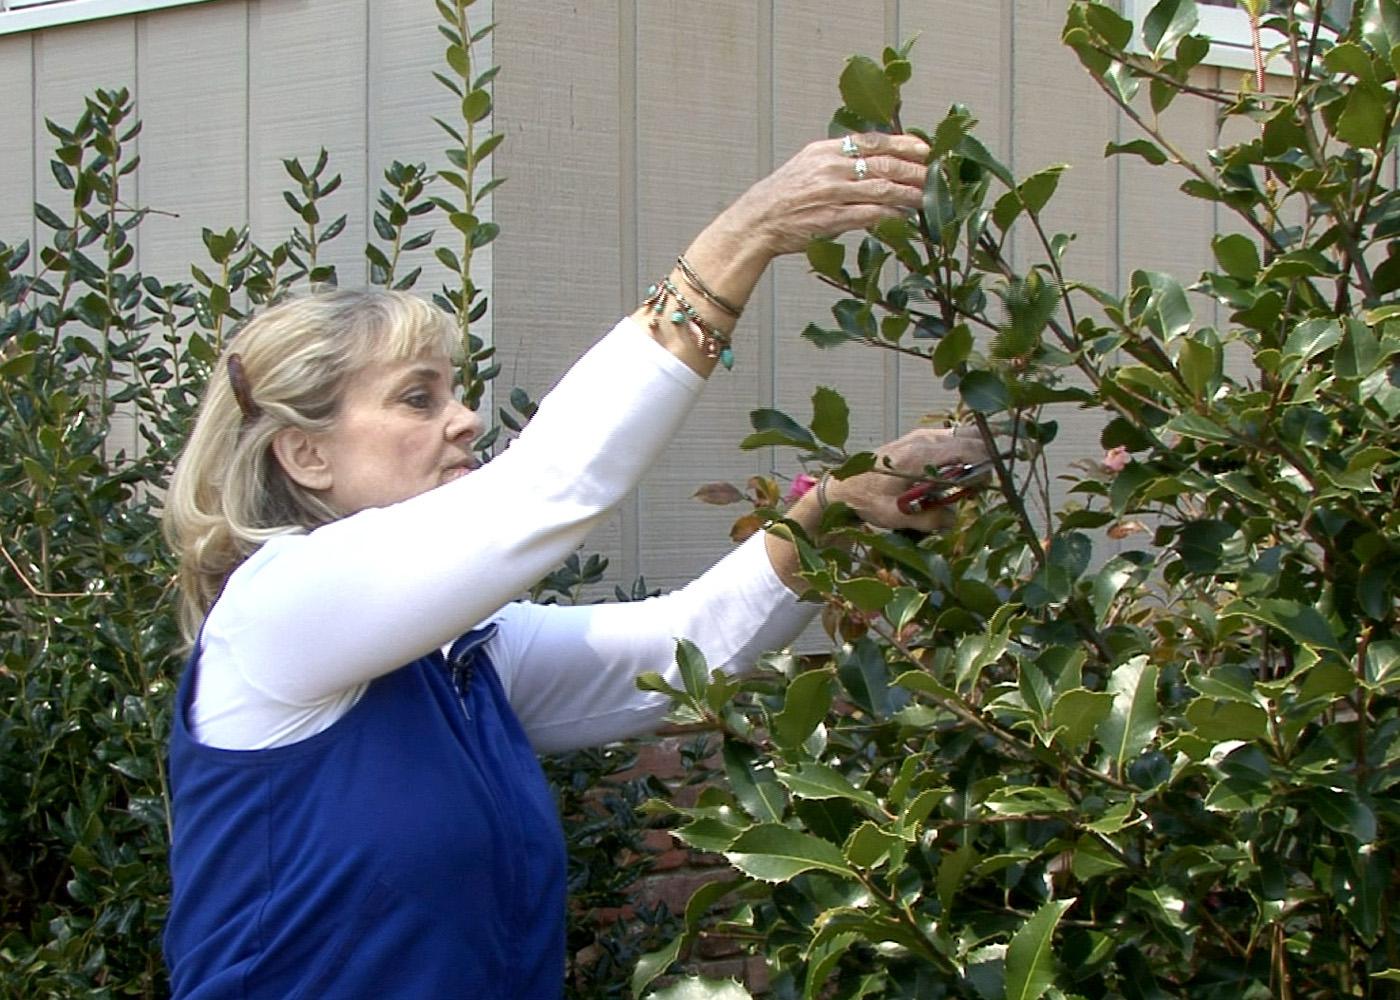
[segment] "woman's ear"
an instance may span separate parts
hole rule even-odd
[[[316,436],[298,428],[289,427],[278,430],[273,437],[272,450],[278,462],[287,476],[303,488],[315,491],[329,490],[333,484],[332,468],[327,456]]]

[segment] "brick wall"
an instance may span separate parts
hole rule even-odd
[[[734,873],[722,856],[691,850],[662,830],[652,830],[647,835],[647,847],[655,853],[654,869],[637,884],[636,901],[645,904],[664,903],[673,914],[682,915],[693,892],[708,882],[733,877]],[[715,934],[705,934],[682,960],[688,969],[713,978],[734,978],[756,995],[765,991],[768,984],[766,964],[761,956],[748,956],[738,942]],[[640,748],[634,774],[650,774],[662,780],[672,789],[672,801],[679,806],[693,805],[704,783],[691,783],[683,762],[681,748],[695,741],[696,732],[673,727]],[[705,761],[699,769],[710,774],[721,768],[717,755]],[[720,901],[721,910],[730,903]]]

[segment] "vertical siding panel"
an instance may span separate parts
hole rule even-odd
[[[141,82],[138,111],[142,120],[140,181],[143,204],[159,211],[147,217],[140,230],[140,264],[143,271],[166,282],[190,280],[189,265],[193,262],[210,269],[200,230],[240,228],[247,218],[246,190],[247,94],[246,3],[227,2],[142,16],[138,22],[138,75]]]
[[[799,336],[810,322],[832,329],[836,322],[829,309],[842,295],[816,279],[801,254],[779,259],[772,270],[775,295],[775,405],[805,424],[811,414],[810,396],[815,385],[827,385],[840,391],[851,406],[851,449],[876,446],[885,438],[886,352],[853,344],[821,351]],[[817,8],[791,0],[778,0],[774,21],[774,103],[779,112],[774,127],[776,162],[782,162],[811,140],[824,138],[833,112],[842,104],[837,82],[848,57],[859,54],[879,59],[885,40],[883,0],[860,0],[846,5]],[[773,449],[772,461],[778,474],[790,476],[800,471],[792,449]],[[861,234],[846,238],[848,266],[853,269]]]
[[[365,223],[366,48],[366,0],[304,0],[298,3],[257,3],[250,5],[249,212],[254,240],[264,244],[277,243],[301,224],[283,199],[283,191],[296,185],[284,170],[282,159],[296,157],[310,170],[322,146],[329,152],[329,165],[322,182],[339,173],[343,185],[323,202],[320,229],[342,214],[349,215],[344,233],[327,247],[319,263],[336,265],[341,284],[352,288],[364,285],[368,269],[363,254]]]
[[[639,264],[643,281],[666,272],[690,239],[753,180],[754,146],[760,131],[753,98],[758,82],[753,5],[747,0],[718,0],[704,4],[679,4],[642,22],[638,50],[638,170]],[[669,587],[684,582],[711,563],[723,546],[733,510],[703,506],[691,498],[695,487],[708,480],[734,476],[734,445],[748,430],[747,411],[760,395],[761,373],[752,360],[758,353],[747,329],[736,341],[737,360],[733,373],[718,372],[686,428],[642,485],[640,495],[644,518],[640,528],[641,567],[650,583]],[[702,46],[704,59],[693,57]]]
[[[520,386],[538,400],[576,357],[615,323],[624,307],[629,312],[635,291],[622,297],[621,206],[630,179],[621,157],[622,133],[634,124],[621,118],[619,12],[617,2],[578,5],[554,1],[533,4],[501,4],[495,36],[496,60],[503,68],[495,83],[496,126],[507,134],[494,157],[496,174],[508,178],[493,196],[496,221],[503,227],[494,260],[494,333],[503,370],[497,381],[499,406],[511,387]],[[639,568],[624,558],[623,533],[635,530],[635,511],[623,510],[590,537],[585,546],[610,558],[609,581],[627,583]]]
[[[0,103],[0,133],[8,137],[3,173],[0,177],[0,240],[13,246],[30,240],[32,261],[37,253],[32,206],[37,157],[33,152],[36,146],[35,131],[33,62],[33,35],[23,34],[0,37],[0,93],[7,95]]]

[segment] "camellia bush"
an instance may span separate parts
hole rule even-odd
[[[958,105],[923,133],[934,150],[921,213],[879,225],[856,249],[821,241],[808,252],[815,277],[838,291],[833,326],[804,333],[820,349],[874,345],[922,359],[948,392],[953,420],[977,429],[997,459],[984,492],[960,506],[957,528],[929,538],[864,530],[833,506],[817,538],[782,520],[773,482],[756,481],[740,530],[765,520],[798,542],[804,578],[840,645],[829,659],[773,659],[772,669],[742,684],[710,674],[694,648],[682,646],[678,713],[717,731],[728,782],[680,813],[676,838],[729,859],[733,878],[698,891],[685,916],[685,934],[640,964],[633,981],[640,993],[710,932],[747,938],[770,964],[772,996],[815,998],[1383,997],[1400,992],[1397,843],[1400,820],[1400,644],[1396,632],[1400,539],[1400,192],[1393,187],[1400,59],[1400,3],[1244,5],[1285,40],[1233,89],[1215,90],[1191,72],[1209,51],[1192,0],[1160,0],[1139,32],[1108,3],[1071,2],[1062,40],[1141,135],[1104,152],[1138,157],[1182,178],[1180,198],[1215,202],[1234,222],[1212,241],[1215,267],[1200,276],[1135,271],[1124,289],[1096,289],[1074,280],[1073,236],[1046,225],[1061,166],[1016,178],[977,137],[973,112]],[[787,446],[838,477],[873,468],[874,455],[847,452],[850,415],[839,393],[819,387],[809,416],[758,410],[746,447]],[[911,131],[899,113],[912,55],[908,47],[848,61],[832,131]],[[1162,129],[1161,114],[1177,101],[1205,101],[1239,140],[1195,157]],[[1100,416],[1103,452],[1067,468],[1046,458],[1063,419]],[[683,979],[656,996],[746,996],[741,986]],[[1265,89],[1263,65],[1271,57],[1292,75]],[[1013,234],[1029,264],[1018,268],[1006,251]]]

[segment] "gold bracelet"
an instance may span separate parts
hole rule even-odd
[[[676,260],[678,266],[686,282],[707,300],[737,321],[742,315],[742,307],[735,305],[711,289],[699,276],[683,255],[679,255]]]

